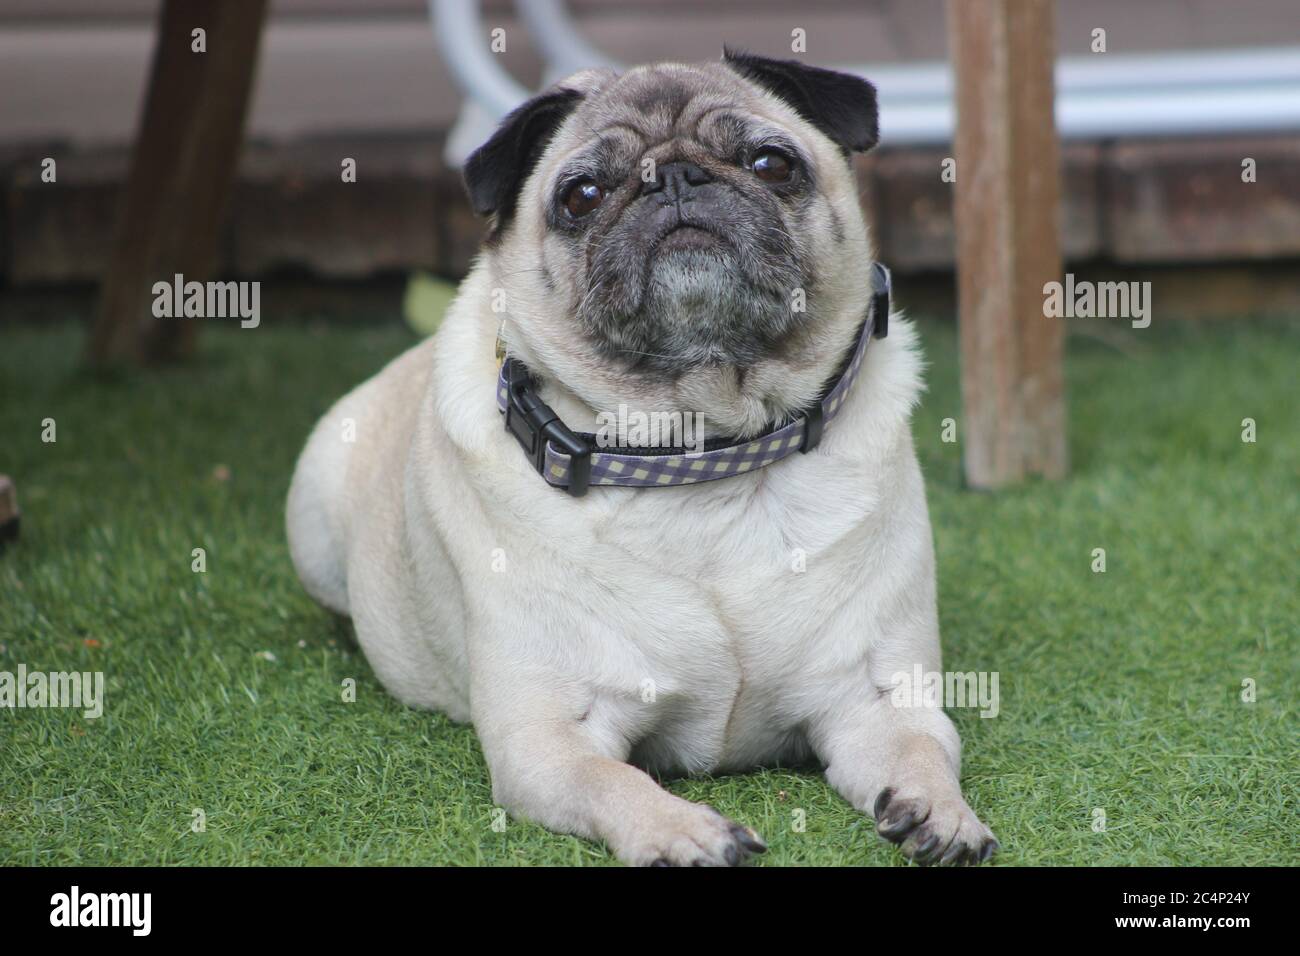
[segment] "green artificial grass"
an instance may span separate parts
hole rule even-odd
[[[610,864],[604,848],[517,820],[496,831],[488,776],[472,729],[402,707],[385,693],[339,623],[301,592],[287,555],[281,510],[293,462],[313,422],[329,403],[414,340],[402,326],[297,325],[244,330],[206,327],[200,356],[187,366],[103,380],[77,370],[83,335],[76,326],[10,326],[0,333],[0,469],[16,478],[24,513],[23,539],[0,558],[0,670],[104,670],[108,687],[102,719],[55,709],[0,711],[0,864]],[[943,418],[961,420],[953,327],[923,324],[932,385],[914,421],[936,532],[946,668],[1000,673],[1001,713],[995,719],[954,711],[965,745],[964,788],[970,803],[1001,839],[1000,864],[1271,864],[1300,862],[1297,832],[1297,541],[1300,459],[1294,386],[1300,331],[1283,323],[1245,322],[1208,328],[1157,325],[1140,333],[1112,325],[1103,338],[1071,339],[1068,361],[1072,471],[1068,480],[989,494],[962,489],[958,445],[940,441]],[[772,771],[668,782],[669,788],[759,829],[771,847],[761,864],[902,864],[901,857],[811,771]],[[1240,441],[1242,418],[1257,420],[1258,442]],[[42,419],[56,420],[57,443],[41,442]],[[1107,572],[1091,572],[1092,550],[1106,548]],[[195,547],[206,548],[207,573],[190,570]],[[1239,699],[1244,678],[1256,681],[1257,702]],[[356,679],[356,703],[341,701],[344,679]],[[1094,808],[1105,811],[1105,832],[1093,831]],[[191,830],[196,808],[207,816],[203,833]]]

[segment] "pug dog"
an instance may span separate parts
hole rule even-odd
[[[492,222],[484,247],[438,331],[340,400],[316,426],[296,467],[286,509],[292,561],[308,593],[351,621],[378,680],[401,702],[474,723],[491,776],[493,799],[513,815],[605,844],[627,864],[735,865],[767,848],[755,830],[665,791],[655,778],[815,761],[832,787],[920,864],[985,861],[998,845],[961,795],[959,736],[938,705],[896,706],[898,675],[941,670],[934,558],[924,487],[908,426],[922,371],[913,326],[879,306],[880,288],[850,159],[878,142],[875,88],[856,76],[727,50],[719,62],[581,71],[514,110],[463,169],[473,207]],[[694,450],[592,446],[602,415],[619,409],[702,416],[709,438]]]

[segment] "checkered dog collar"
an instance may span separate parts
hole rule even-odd
[[[703,449],[660,448],[657,454],[644,454],[644,447],[599,447],[595,434],[573,432],[537,394],[535,382],[526,366],[516,358],[504,358],[497,386],[497,405],[505,417],[505,428],[514,435],[545,482],[580,498],[591,485],[662,487],[691,484],[745,473],[781,460],[797,450],[806,453],[815,448],[842,405],[859,372],[870,340],[887,335],[891,296],[890,273],[884,265],[873,264],[873,294],[857,342],[819,400],[795,418],[751,439],[725,438],[705,441]]]

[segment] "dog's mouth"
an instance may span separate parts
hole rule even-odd
[[[712,228],[704,225],[691,222],[682,221],[669,228],[653,243],[650,251],[652,256],[659,255],[676,250],[703,249],[715,248],[725,244],[725,238]]]
[[[787,249],[767,249],[762,232],[736,215],[715,219],[688,203],[663,211],[651,234],[603,248],[592,267],[592,286],[581,307],[582,318],[604,351],[633,367],[673,377],[695,367],[720,365],[747,367],[772,353],[795,320],[787,304],[788,290],[799,283],[799,272]]]

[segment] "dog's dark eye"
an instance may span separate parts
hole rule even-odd
[[[595,183],[589,180],[584,180],[576,183],[569,188],[564,198],[564,204],[568,213],[575,218],[580,218],[590,213],[600,206],[605,196],[604,191]]]
[[[765,151],[758,154],[752,162],[752,171],[761,179],[768,182],[780,183],[790,181],[793,169],[792,162],[785,156],[775,151]]]

